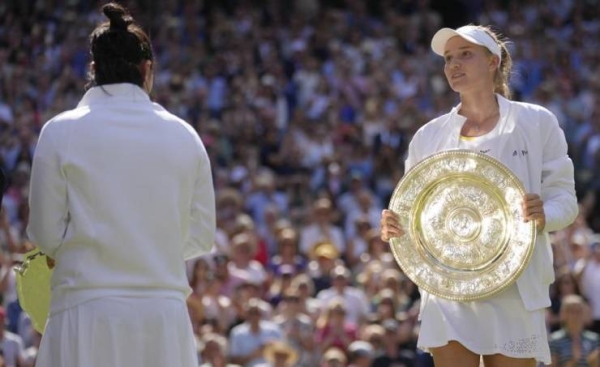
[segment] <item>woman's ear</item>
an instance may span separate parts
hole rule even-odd
[[[500,62],[500,58],[496,55],[492,55],[492,56],[490,60],[490,70],[494,70],[498,69]]]

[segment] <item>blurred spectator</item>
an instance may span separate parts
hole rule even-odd
[[[258,299],[254,298],[249,300],[245,309],[245,322],[233,328],[229,339],[230,344],[229,355],[231,362],[247,367],[257,366],[265,362],[264,353],[265,347],[271,342],[280,340],[283,336],[278,325],[269,320],[262,319],[263,313]]]
[[[332,223],[333,207],[330,199],[326,198],[321,198],[314,201],[311,219],[312,223],[303,227],[300,233],[300,250],[307,255],[316,243],[327,241],[335,246],[339,253],[344,253],[346,246],[344,235],[339,227]]]
[[[330,288],[322,290],[318,293],[316,298],[320,301],[323,307],[329,307],[330,302],[334,300],[340,300],[343,302],[346,315],[346,320],[356,325],[361,324],[366,318],[369,311],[368,301],[363,291],[355,287],[351,286],[351,272],[345,267],[339,264],[331,272],[331,278],[332,284]]]
[[[295,274],[295,270],[293,266],[289,265],[284,265],[279,268],[280,271],[279,274],[274,276],[266,296],[266,298],[274,307],[277,306],[284,296],[285,292],[291,288],[292,281]]]
[[[351,343],[348,348],[348,367],[370,367],[372,362],[374,358],[374,351],[372,346],[367,342],[358,340]]]
[[[277,250],[275,255],[270,259],[269,270],[275,275],[281,274],[281,269],[285,266],[291,267],[295,273],[303,271],[306,266],[306,259],[298,253],[298,235],[296,231],[293,227],[286,227],[277,232],[276,239]]]
[[[315,290],[314,284],[309,276],[305,274],[299,274],[293,279],[291,288],[295,290],[299,297],[299,307],[301,312],[311,317],[314,322],[321,313],[320,301],[313,297]]]
[[[563,270],[557,274],[555,282],[551,285],[551,305],[548,311],[547,315],[549,331],[553,332],[560,328],[560,312],[563,299],[569,295],[581,295],[576,276],[567,268],[563,268]]]
[[[345,353],[340,349],[336,347],[331,347],[324,352],[322,357],[320,367],[347,367],[347,358]]]
[[[334,298],[329,301],[317,322],[317,326],[315,336],[315,341],[322,353],[331,347],[335,347],[347,352],[348,347],[357,337],[357,324],[347,320],[347,310],[344,300],[340,298]]]
[[[411,367],[415,366],[415,353],[409,349],[401,347],[398,338],[398,332],[400,328],[400,323],[394,319],[388,319],[383,321],[382,325],[385,331],[383,339],[384,353],[375,358],[372,365],[374,367],[389,367],[396,366]]]
[[[331,242],[319,242],[314,245],[311,252],[309,254],[311,260],[308,265],[308,275],[311,277],[314,284],[314,288],[315,294],[331,286],[331,272],[336,265],[342,265],[343,261],[340,257],[340,252]]]
[[[297,289],[291,288],[285,291],[284,296],[280,305],[280,312],[273,320],[279,325],[285,338],[299,356],[297,363],[297,367],[310,367],[316,365],[314,335],[315,327],[314,322],[309,315],[302,313],[301,300]]]
[[[257,244],[255,238],[245,233],[241,233],[234,236],[231,240],[232,254],[232,258],[229,264],[229,271],[233,276],[253,282],[261,288],[266,284],[267,278],[267,274],[262,264],[259,262],[253,259]]]
[[[201,343],[200,354],[200,367],[238,367],[241,365],[228,363],[226,354],[228,348],[227,339],[219,334],[210,333],[204,336],[200,342]]]
[[[562,299],[562,307],[560,313],[561,329],[553,333],[550,338],[550,346],[552,357],[552,366],[558,367],[579,366],[594,366],[599,364],[600,358],[600,335],[589,331],[585,331],[585,324],[589,316],[589,309],[583,298],[577,295],[569,295]]]
[[[592,313],[593,324],[591,328],[593,332],[600,334],[600,238],[596,235],[590,246],[590,253],[588,257],[579,260],[575,270],[579,277],[580,281],[580,288],[583,294],[589,302],[591,307]]]
[[[265,348],[264,352],[267,363],[261,366],[266,367],[292,367],[297,365],[298,356],[297,352],[286,343],[282,341],[275,341],[269,343]]]
[[[5,309],[0,307],[0,344],[5,363],[7,367],[17,367],[25,364],[25,347],[21,338],[21,337],[5,329],[6,315]]]

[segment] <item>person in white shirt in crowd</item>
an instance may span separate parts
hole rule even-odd
[[[4,361],[6,367],[19,367],[25,365],[25,349],[23,341],[19,335],[9,332],[5,327],[6,317],[6,313],[4,308],[0,306],[0,345]]]
[[[236,235],[231,239],[232,257],[229,263],[229,270],[232,275],[241,279],[251,280],[253,283],[258,284],[262,288],[267,279],[267,273],[263,265],[257,261],[253,259],[256,249],[256,241],[254,237],[246,233],[241,233]]]
[[[418,347],[432,353],[436,367],[454,366],[477,367],[482,355],[486,366],[535,366],[536,362],[551,363],[544,314],[545,308],[550,306],[549,286],[554,280],[551,248],[548,233],[567,227],[576,219],[578,208],[574,185],[574,165],[567,153],[567,142],[556,118],[548,109],[538,105],[511,101],[508,83],[512,61],[504,40],[488,27],[469,25],[454,30],[449,28],[440,29],[434,36],[431,43],[432,50],[445,59],[444,72],[450,87],[459,94],[460,104],[444,115],[434,119],[419,129],[410,143],[405,167],[407,171],[425,158],[437,152],[458,148],[474,150],[488,155],[501,161],[520,179],[527,192],[522,199],[522,212],[525,221],[535,221],[538,232],[532,259],[514,285],[490,298],[472,302],[456,302],[443,299],[421,290],[420,329]],[[386,241],[404,234],[405,229],[400,226],[397,215],[389,210],[383,210],[381,224],[381,238]]]
[[[594,235],[591,241],[589,255],[585,258],[579,260],[575,267],[576,276],[579,281],[580,290],[589,303],[591,310],[593,322],[591,330],[600,335],[600,235]]]
[[[333,224],[333,206],[331,200],[327,198],[319,198],[313,202],[312,208],[311,223],[303,227],[300,232],[300,241],[299,246],[302,253],[306,255],[310,253],[315,243],[327,241],[333,244],[340,253],[344,253],[346,248],[345,238],[341,229],[338,225]]]
[[[110,3],[102,7],[103,14],[110,20],[99,25],[91,34],[90,87],[76,108],[58,115],[45,124],[40,135],[33,160],[30,193],[30,212],[28,233],[32,242],[55,261],[52,283],[52,299],[49,317],[41,343],[36,366],[41,367],[131,367],[198,366],[195,340],[185,300],[191,292],[186,275],[185,261],[211,251],[215,235],[215,198],[209,159],[201,139],[190,125],[150,100],[149,94],[152,90],[154,57],[150,39],[121,5]]]
[[[235,363],[247,367],[253,367],[266,362],[264,355],[264,350],[268,343],[282,339],[283,335],[279,325],[270,320],[263,319],[264,311],[261,305],[263,301],[257,298],[251,298],[245,305],[244,312],[245,322],[232,328],[229,338],[229,359],[231,363]]]
[[[351,273],[344,265],[337,265],[331,272],[331,280],[332,284],[330,288],[321,291],[317,294],[316,298],[320,301],[323,306],[322,312],[324,312],[331,301],[338,298],[343,300],[346,311],[346,320],[356,325],[361,325],[370,311],[369,307],[369,303],[364,293],[361,289],[351,286]]]
[[[279,314],[274,317],[274,322],[280,326],[285,338],[292,348],[294,348],[298,356],[298,360],[295,365],[298,367],[313,367],[316,363],[316,358],[314,336],[315,327],[314,320],[308,315],[302,312],[300,293],[298,289],[294,288],[289,288],[284,292],[282,301],[278,306]]]

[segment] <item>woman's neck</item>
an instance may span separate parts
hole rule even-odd
[[[461,104],[459,114],[467,118],[461,131],[461,136],[480,136],[489,132],[494,128],[499,120],[500,115],[498,102],[493,94],[484,94],[480,95],[471,95],[469,96],[461,95]]]
[[[495,94],[480,94],[478,95],[461,95],[461,104],[459,113],[464,116],[475,121],[480,121],[489,117],[499,111],[499,107]]]

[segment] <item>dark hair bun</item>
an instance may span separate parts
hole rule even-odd
[[[112,2],[107,4],[102,7],[103,12],[110,22],[110,29],[126,31],[128,26],[134,22],[133,18],[130,16],[122,6],[116,3]]]

